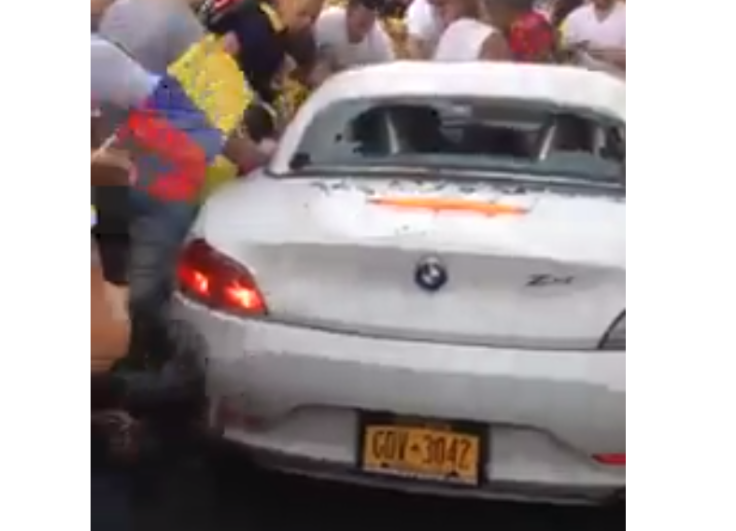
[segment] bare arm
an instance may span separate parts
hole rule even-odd
[[[409,36],[407,39],[406,47],[408,56],[412,59],[419,60],[427,59],[429,55],[428,51],[428,47],[425,41],[417,37]]]
[[[323,44],[318,46],[317,50],[315,63],[309,74],[308,81],[308,86],[315,88],[322,84],[328,77],[339,70],[334,51],[329,45]]]
[[[609,64],[624,71],[626,70],[626,53],[625,49],[615,48],[608,48],[604,49],[591,49],[589,52],[592,57]]]
[[[318,60],[307,76],[305,76],[306,85],[311,88],[315,88],[322,84],[333,72],[333,70],[327,62],[319,58]]]
[[[377,62],[390,62],[396,60],[396,54],[394,48],[394,42],[389,34],[382,25],[377,23],[374,27],[374,33],[377,45],[377,56],[376,58]]]
[[[131,175],[134,170],[134,166],[125,152],[108,147],[104,147],[97,150],[92,153],[91,173],[91,184],[94,186],[117,185],[125,185],[129,184]]]
[[[91,271],[91,370],[93,374],[108,371],[114,364],[126,354],[128,346],[130,327],[125,301],[120,297],[115,296],[104,280],[102,270],[94,247]]]
[[[226,143],[222,154],[235,165],[237,166],[242,174],[246,174],[254,169],[267,163],[269,159],[270,154],[259,147],[248,135],[241,131],[238,131],[230,137]]]
[[[307,86],[311,88],[315,88],[321,85],[327,78],[341,70],[335,51],[333,46],[327,43],[321,43],[317,42],[316,57],[313,65],[308,74],[306,81]]]
[[[512,58],[511,52],[505,39],[500,33],[495,32],[487,38],[483,44],[479,59],[490,61],[510,61]]]

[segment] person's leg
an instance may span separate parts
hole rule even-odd
[[[133,328],[131,352],[134,356],[144,355],[155,367],[166,361],[167,354],[165,324],[167,317],[167,305],[170,297],[176,263],[182,242],[196,214],[196,205],[163,203],[135,195],[134,200],[137,207],[131,225],[131,242],[129,262],[129,278],[130,288],[129,297]]]
[[[129,193],[127,186],[106,186],[94,188],[93,196],[99,220],[93,230],[98,246],[106,281],[119,286],[127,285],[127,271],[129,247],[129,232],[130,216]]]

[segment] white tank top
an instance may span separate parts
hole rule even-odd
[[[433,60],[438,61],[449,61],[453,62],[478,60],[481,52],[482,46],[488,37],[496,31],[493,27],[475,19],[463,18],[453,22],[446,27],[439,39],[434,55]]]

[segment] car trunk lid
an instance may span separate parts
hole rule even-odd
[[[489,184],[363,180],[258,179],[235,187],[214,199],[204,217],[205,236],[217,247],[246,265],[254,272],[273,319],[339,332],[419,340],[533,348],[594,348],[625,304],[625,205],[620,199],[544,192],[520,193]],[[496,212],[484,211],[478,205],[495,205]]]

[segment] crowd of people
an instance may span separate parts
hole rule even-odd
[[[137,386],[185,401],[195,400],[200,387],[174,354],[179,348],[165,313],[178,251],[203,199],[223,181],[244,175],[267,161],[285,124],[313,89],[337,71],[400,59],[438,61],[502,61],[570,64],[601,70],[625,78],[625,4],[623,0],[273,0],[91,0],[91,52],[93,229],[91,291],[93,388],[102,390],[93,404],[105,463],[109,458],[110,440],[126,441],[135,418],[118,415]],[[126,528],[119,523],[92,523],[99,529]]]

